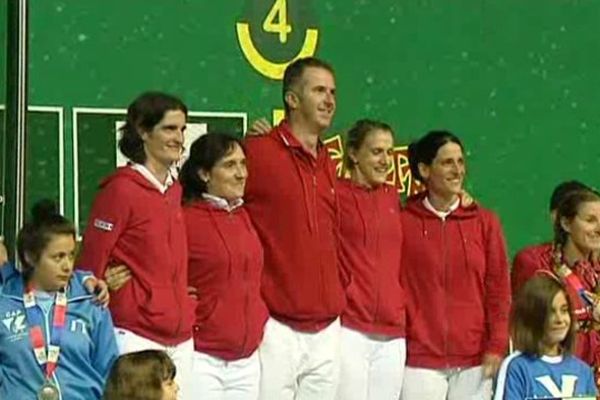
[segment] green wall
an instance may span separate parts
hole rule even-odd
[[[88,107],[122,110],[139,92],[153,88],[179,94],[195,112],[246,112],[250,120],[270,114],[281,105],[280,83],[258,73],[244,58],[236,34],[236,22],[249,22],[255,44],[265,57],[276,62],[288,61],[300,48],[307,28],[319,29],[316,55],[330,61],[337,69],[338,109],[331,135],[341,132],[358,118],[367,117],[385,120],[395,128],[398,145],[405,144],[432,128],[448,128],[462,137],[468,150],[469,189],[480,202],[500,213],[512,253],[523,245],[549,238],[547,200],[554,185],[562,180],[576,178],[596,186],[596,172],[600,166],[600,116],[596,106],[599,75],[600,2],[530,0],[444,1],[351,0],[343,1],[287,0],[292,31],[284,44],[278,35],[261,31],[262,22],[275,0],[232,1],[134,0],[109,0],[32,0],[31,4],[30,103],[37,106],[56,106],[64,108],[64,194],[67,214],[73,216],[75,208],[73,138],[73,108]],[[113,168],[114,131],[112,119],[87,128],[87,139],[79,143],[78,154],[85,154],[77,175],[82,186],[87,188],[80,201],[83,217],[98,179]],[[31,179],[32,193],[53,192],[41,175],[51,175],[53,155],[49,147],[44,157],[48,163],[36,167]],[[48,146],[48,135],[35,135],[35,146]],[[240,122],[232,122],[239,134]]]

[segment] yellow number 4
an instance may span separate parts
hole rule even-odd
[[[263,30],[266,32],[279,34],[279,41],[282,43],[286,43],[288,34],[290,34],[292,30],[292,26],[287,23],[287,0],[275,0],[274,4],[263,22]]]

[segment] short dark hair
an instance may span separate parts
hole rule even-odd
[[[176,374],[176,368],[173,362],[170,358],[164,351],[156,350],[147,350],[121,355],[115,362],[112,367],[106,383],[103,400],[161,400],[163,391],[162,386],[163,382],[174,379]]]
[[[141,133],[145,131],[149,131],[160,122],[168,111],[178,110],[183,112],[187,116],[188,110],[185,104],[178,98],[172,95],[160,92],[146,92],[137,97],[128,107],[126,121],[124,125],[120,128],[121,136],[118,142],[118,147],[122,154],[135,163],[144,163],[146,159]]]
[[[304,72],[308,68],[319,68],[327,70],[335,77],[335,73],[333,68],[331,65],[324,61],[314,57],[307,57],[305,58],[301,58],[294,61],[287,66],[285,70],[283,80],[282,95],[284,107],[286,115],[289,113],[289,107],[285,98],[287,92],[291,90],[292,87],[298,84],[302,77]]]
[[[424,136],[408,145],[408,157],[410,169],[412,176],[420,181],[424,181],[420,173],[419,168],[419,163],[422,163],[426,165],[431,165],[441,147],[448,143],[454,143],[460,146],[460,148],[464,150],[463,145],[459,138],[450,131],[442,130],[434,130],[429,132]]]
[[[574,218],[579,211],[580,206],[584,203],[589,202],[600,201],[600,193],[590,188],[584,188],[569,192],[562,200],[559,204],[556,210],[556,217],[554,223],[554,246],[559,252],[564,247],[569,237],[569,233],[565,231],[562,225],[562,219],[566,219],[570,220]]]
[[[199,170],[210,171],[216,163],[231,152],[237,143],[243,151],[242,141],[228,134],[222,133],[209,133],[200,137],[192,144],[189,156],[182,166],[179,175],[179,179],[183,189],[183,201],[187,203],[200,198],[207,190],[207,185],[198,175]]]
[[[349,155],[350,150],[358,151],[360,149],[366,138],[370,133],[376,130],[381,130],[389,132],[393,135],[393,129],[386,123],[374,120],[366,119],[362,119],[355,122],[353,126],[348,130],[346,140],[345,163],[347,170],[352,170],[355,166],[355,164]]]
[[[17,239],[17,254],[22,267],[22,271],[25,279],[29,278],[41,256],[42,253],[53,237],[60,235],[68,235],[74,238],[76,234],[74,224],[59,213],[56,203],[52,200],[48,199],[43,199],[33,205],[31,212],[31,219],[25,223],[19,232]]]
[[[576,180],[569,180],[571,181],[566,181],[559,184],[555,187],[551,195],[549,205],[549,211],[553,211],[557,209],[561,201],[571,192],[583,189],[589,189],[589,187],[582,183]]]
[[[552,303],[557,293],[563,292],[567,300],[571,322],[568,333],[562,343],[562,350],[568,354],[574,351],[576,336],[576,322],[573,315],[571,302],[564,285],[556,278],[547,273],[540,273],[527,281],[518,292],[511,310],[510,327],[511,334],[515,349],[531,355],[542,356],[541,343],[552,307]]]

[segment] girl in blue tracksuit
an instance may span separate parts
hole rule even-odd
[[[569,296],[563,284],[550,274],[543,273],[528,280],[516,296],[511,313],[511,335],[516,351],[504,360],[498,376],[494,400],[517,400],[542,398],[546,399],[579,397],[587,399],[596,399],[597,392],[591,367],[573,355],[576,333],[576,328]]]
[[[23,400],[35,399],[42,391],[49,398],[64,400],[92,400],[101,398],[106,377],[110,368],[118,353],[109,311],[93,303],[93,297],[73,274],[73,265],[75,249],[75,228],[69,221],[57,213],[53,203],[44,202],[34,205],[32,221],[25,225],[18,236],[17,248],[23,274],[6,274],[0,298],[0,399]]]

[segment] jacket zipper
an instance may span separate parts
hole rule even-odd
[[[36,304],[36,307],[40,308],[44,315],[44,321],[46,332],[46,339],[47,347],[46,351],[48,351],[51,339],[49,322],[48,320],[50,313],[46,314],[40,306]],[[49,379],[54,382],[59,393],[59,399],[63,400],[62,399],[62,393],[58,379],[55,372]],[[44,369],[42,372],[44,376],[44,380],[46,380],[45,371]],[[55,308],[53,304],[52,311],[53,313]],[[66,323],[66,316],[65,314],[65,325]]]
[[[317,241],[320,242],[320,234],[318,222],[318,208],[317,195],[318,187],[316,173],[315,169],[318,167],[313,166],[312,178],[313,182],[313,191],[312,195],[313,209],[313,219],[316,235]],[[325,302],[323,285],[324,287],[323,267],[321,258],[319,253],[319,279],[320,277],[319,286],[319,295],[320,303],[322,304]]]
[[[174,270],[172,277],[172,287],[176,304],[179,311],[179,317],[175,331],[173,336],[179,336],[180,330],[181,330],[182,318],[184,318],[180,301],[178,296],[181,295],[176,291],[177,285],[177,269]],[[169,240],[169,251],[172,253],[170,259],[173,259],[172,244],[172,220],[169,226],[169,232],[168,236]],[[165,193],[165,198],[168,209],[168,215],[172,218],[176,219],[176,215],[173,215],[172,212],[169,199]],[[187,282],[185,282],[185,290],[187,293]],[[178,221],[182,223],[182,221]]]
[[[443,255],[444,277],[444,293],[445,299],[447,299],[448,287],[448,265],[447,256],[446,233],[446,222],[444,218],[441,223],[441,227]],[[448,360],[448,302],[444,300],[444,309],[445,307],[443,326],[443,337],[444,355],[446,367],[449,367]]]
[[[380,266],[378,262],[380,253],[379,239],[380,231],[380,222],[379,207],[376,195],[371,195],[368,197],[372,197],[369,202],[370,204],[375,205],[373,214],[377,229],[375,231],[375,253],[376,257],[374,261],[377,263],[376,267]],[[376,304],[374,316],[374,323],[378,322],[380,315],[379,316],[380,311],[381,283],[382,278],[387,280],[387,277],[383,277],[375,271],[372,272],[375,272],[376,288]],[[379,275],[379,279],[377,278]]]
[[[245,264],[243,285],[245,290],[244,307],[244,316],[243,320],[244,328],[244,336],[241,351],[244,352],[247,346],[248,334],[248,320],[250,317],[248,313],[249,294],[248,275],[248,260],[246,260]]]

